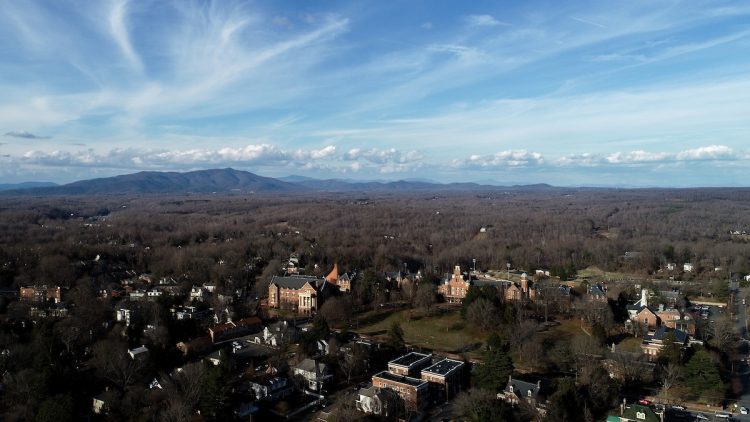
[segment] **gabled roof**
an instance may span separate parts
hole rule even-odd
[[[305,284],[310,283],[311,286],[317,289],[320,285],[324,283],[325,279],[312,276],[296,275],[291,276],[273,276],[270,284],[274,284],[282,288],[286,288],[298,290],[302,288]]]
[[[675,340],[678,343],[683,343],[687,340],[688,334],[682,330],[669,328],[664,326],[660,326],[659,328],[655,330],[654,335],[646,336],[647,341],[649,339],[663,340],[665,335],[669,333],[674,334]]]
[[[520,397],[528,397],[531,391],[530,397],[535,397],[539,394],[540,386],[538,383],[534,383],[518,380],[510,377],[506,386],[503,391],[507,394],[514,394]],[[511,386],[513,387],[511,393]]]
[[[328,373],[328,368],[325,363],[319,362],[309,358],[306,358],[296,366],[296,368],[306,372],[313,373],[317,375],[322,375]]]

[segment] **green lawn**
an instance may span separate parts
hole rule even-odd
[[[479,348],[485,339],[486,335],[464,323],[460,316],[458,309],[453,310],[442,310],[428,316],[423,316],[420,311],[401,310],[397,311],[376,311],[365,314],[360,319],[360,325],[358,331],[364,334],[375,335],[384,335],[394,321],[399,322],[404,332],[404,338],[408,344],[433,350],[454,353],[470,352]]]

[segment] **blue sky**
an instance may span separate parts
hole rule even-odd
[[[557,185],[674,186],[747,186],[750,174],[750,3],[743,1],[472,2],[238,1],[60,1],[6,1],[0,5],[0,182],[43,180],[61,182],[148,170],[185,170],[232,167],[270,176],[297,174],[322,178],[377,179],[425,178],[441,181],[493,181],[503,184],[544,182]]]

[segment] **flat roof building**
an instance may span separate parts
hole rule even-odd
[[[414,352],[412,352],[393,360],[388,363],[388,370],[394,374],[406,376],[411,376],[415,377],[419,375],[420,370],[430,365],[432,359],[430,355]]]

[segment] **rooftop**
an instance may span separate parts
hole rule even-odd
[[[410,353],[395,359],[389,362],[389,366],[391,364],[400,366],[409,367],[413,365],[426,359],[430,359],[430,356],[428,355],[415,352]]]
[[[306,284],[310,282],[313,287],[318,287],[324,279],[313,276],[299,275],[294,275],[290,276],[273,276],[271,282],[271,283],[283,288],[300,289]]]
[[[383,371],[374,375],[373,378],[379,378],[408,385],[415,387],[419,387],[428,383],[426,381],[419,379],[398,375],[385,371]]]
[[[464,363],[460,361],[449,359],[445,359],[432,365],[426,368],[421,372],[426,372],[440,375],[444,376],[456,369],[464,365]]]

